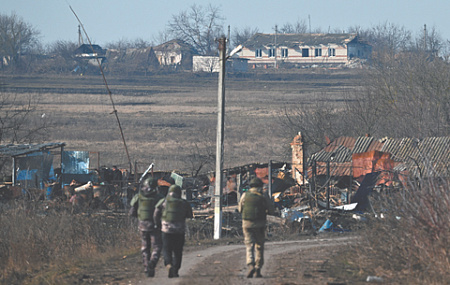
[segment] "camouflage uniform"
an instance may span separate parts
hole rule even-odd
[[[239,202],[238,210],[242,215],[242,224],[244,236],[244,240],[246,247],[246,262],[249,269],[247,277],[250,278],[256,273],[256,277],[262,277],[261,273],[261,269],[264,263],[264,246],[265,238],[266,216],[267,214],[274,215],[274,207],[270,198],[262,189],[263,183],[260,179],[256,178],[251,180],[250,185],[251,188],[243,194]]]
[[[193,218],[193,213],[190,204],[185,200],[181,198],[181,188],[175,184],[169,187],[169,193],[164,201],[160,201],[156,206],[154,217],[156,224],[161,223],[163,246],[164,263],[169,272],[168,278],[179,277],[178,272],[181,266],[183,246],[185,241],[185,220],[189,218]]]
[[[145,180],[139,192],[139,193],[134,196],[130,203],[131,207],[130,211],[130,215],[138,217],[139,221],[138,228],[141,234],[141,248],[144,270],[149,277],[153,277],[155,267],[160,257],[162,249],[162,245],[161,230],[154,221],[153,218],[155,206],[161,199],[162,201],[164,197],[157,193],[156,188],[156,181],[151,178],[149,181]]]

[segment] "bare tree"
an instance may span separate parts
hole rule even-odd
[[[121,50],[125,50],[131,48],[137,49],[141,49],[150,47],[153,44],[141,38],[138,38],[134,40],[121,39],[115,42],[111,42],[106,44],[105,47],[109,49]]]
[[[47,53],[51,55],[56,55],[61,56],[65,58],[72,58],[74,51],[78,48],[78,44],[75,42],[70,41],[58,40],[51,44],[47,47]]]
[[[1,62],[10,65],[14,65],[19,59],[21,54],[28,52],[39,45],[38,37],[39,33],[37,30],[14,13],[10,14],[12,15],[0,14],[0,54]]]
[[[417,52],[415,53],[405,53],[397,57],[394,61],[390,60],[386,63],[382,62],[375,65],[367,81],[367,92],[372,92],[378,98],[377,103],[385,111],[381,121],[383,129],[391,136],[407,136],[416,137],[439,136],[447,136],[450,132],[450,91],[448,87],[450,80],[450,65],[440,58],[430,57],[428,52]]]
[[[298,20],[294,23],[292,23],[288,22],[284,24],[279,28],[279,32],[281,33],[290,34],[300,34],[307,33],[308,29],[308,25],[306,24],[305,20]]]
[[[373,47],[373,51],[379,56],[387,56],[391,58],[395,55],[399,53],[408,49],[411,47],[412,41],[412,36],[411,32],[404,27],[392,23],[386,22],[366,30],[362,29],[356,29],[359,35],[370,42]]]
[[[38,101],[38,96],[31,94],[8,93],[0,90],[0,144],[8,144],[35,143],[42,142],[48,127],[48,116],[43,113],[39,113],[37,109]],[[5,157],[0,157],[0,174],[10,173],[10,160]]]
[[[21,66],[21,70],[30,73],[62,73],[66,74],[72,71],[76,65],[76,63],[73,57],[73,53],[77,46],[74,42],[66,41],[57,41],[50,44],[41,50],[36,50],[26,55],[22,55],[20,60]]]
[[[241,29],[235,28],[233,34],[232,33],[231,38],[232,46],[234,47],[240,45],[238,44],[243,44],[250,38],[254,35],[259,32],[258,28],[255,28],[249,27],[248,26]]]
[[[196,142],[191,152],[186,158],[184,162],[185,167],[191,171],[190,175],[193,177],[197,177],[201,173],[212,171],[214,164],[215,159],[214,148],[201,148]]]
[[[165,31],[161,31],[157,33],[159,34],[154,37],[154,42],[157,44],[155,45],[159,45],[167,42],[170,41],[170,32],[169,34],[168,30],[163,30]]]
[[[217,44],[214,40],[222,35],[223,35],[223,28],[222,24],[223,18],[220,14],[220,10],[217,6],[208,5],[206,8],[202,6],[193,4],[188,10],[183,11],[176,15],[173,15],[168,24],[168,31],[174,38],[182,40],[191,45],[202,55],[213,55],[217,54]]]
[[[303,134],[311,150],[318,149],[324,146],[324,135],[331,139],[341,136],[362,136],[368,134],[375,137],[391,137],[395,138],[410,137],[418,138],[448,136],[450,132],[450,64],[446,61],[439,57],[430,57],[429,52],[404,52],[393,58],[380,57],[363,78],[361,87],[343,95],[344,103],[338,105],[326,99],[325,93],[310,102],[304,101],[295,106],[291,104],[285,110],[282,116],[287,130],[291,129],[291,136],[300,130]]]
[[[343,134],[351,136],[353,134],[351,127],[344,123],[343,120],[346,114],[343,110],[343,105],[338,106],[331,101],[327,100],[327,94],[317,94],[309,101],[302,101],[295,105],[290,104],[285,107],[280,118],[285,130],[290,133],[289,137],[293,137],[297,132],[301,131],[305,141],[308,146],[308,151],[314,152],[324,147],[326,143],[325,137],[327,137],[331,140],[343,135]]]
[[[42,140],[48,126],[48,119],[46,115],[37,112],[37,96],[7,93],[0,91],[0,144],[21,143],[34,143]],[[4,159],[0,159],[0,172],[1,172],[8,160],[3,158]]]
[[[442,39],[440,35],[435,27],[432,27],[429,31],[426,27],[426,25],[424,25],[424,29],[420,32],[416,38],[415,43],[416,41],[415,48],[418,51],[424,51],[429,53],[434,56],[439,56],[439,55],[444,47],[445,42]]]
[[[189,145],[190,152],[187,156],[183,161],[184,167],[189,170],[192,177],[197,177],[201,173],[203,173],[214,170],[215,156],[215,143],[213,138],[215,134],[211,129],[202,129],[199,134],[196,141]]]

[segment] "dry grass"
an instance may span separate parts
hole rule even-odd
[[[145,165],[154,162],[157,168],[161,170],[183,169],[187,167],[185,161],[192,152],[192,148],[195,144],[201,149],[211,149],[214,154],[217,122],[217,75],[173,74],[128,78],[107,78],[122,127],[132,162],[138,161]],[[287,133],[278,123],[282,108],[287,105],[312,100],[317,92],[328,92],[325,99],[339,101],[343,95],[340,90],[353,87],[359,75],[357,71],[330,71],[317,70],[275,74],[254,73],[239,77],[231,75],[226,78],[226,102],[224,163],[226,168],[256,162],[265,162],[270,159],[280,161],[290,161],[289,143],[296,132]],[[5,86],[3,92],[12,92],[22,94],[32,94],[40,98],[36,119],[40,119],[43,113],[52,126],[44,141],[61,141],[67,143],[66,150],[82,150],[100,152],[100,164],[110,166],[114,164],[124,168],[128,168],[128,161],[115,116],[111,113],[113,109],[106,89],[100,76],[83,77],[42,77],[31,76],[16,77],[2,76],[0,80]]]
[[[23,284],[29,277],[50,266],[59,268],[57,272],[62,272],[71,267],[73,262],[78,260],[103,259],[122,254],[127,250],[134,249],[139,239],[134,225],[127,216],[108,213],[95,213],[91,215],[72,215],[69,209],[61,206],[56,209],[48,208],[40,201],[23,201],[13,201],[8,204],[2,204],[3,208],[0,217],[0,223],[2,230],[0,234],[0,280],[2,284]]]

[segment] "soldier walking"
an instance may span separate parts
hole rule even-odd
[[[140,188],[139,193],[134,196],[130,202],[131,208],[129,212],[131,216],[138,218],[139,222],[138,226],[141,236],[141,248],[144,270],[148,277],[154,277],[155,273],[155,268],[161,254],[162,246],[161,230],[154,221],[153,217],[156,205],[159,201],[164,199],[164,197],[157,193],[157,179],[152,178],[145,179]]]
[[[238,206],[238,210],[242,215],[242,224],[244,236],[244,242],[246,246],[246,261],[248,268],[247,278],[251,278],[254,276],[259,278],[262,277],[261,273],[261,269],[264,263],[264,247],[265,239],[266,217],[267,214],[274,215],[274,207],[271,200],[267,194],[263,192],[263,182],[258,178],[253,178],[250,182],[250,189],[242,195]]]
[[[190,204],[185,200],[181,198],[181,188],[177,185],[173,185],[168,188],[168,193],[165,200],[160,201],[156,206],[154,217],[155,222],[161,225],[163,248],[164,263],[168,271],[168,278],[179,277],[178,272],[181,266],[183,248],[185,241],[185,220],[193,217],[193,213]]]

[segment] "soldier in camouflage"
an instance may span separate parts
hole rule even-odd
[[[185,220],[193,217],[192,209],[189,203],[185,200],[181,198],[181,188],[177,185],[173,185],[168,188],[168,193],[165,200],[159,202],[156,206],[154,217],[155,222],[161,225],[163,245],[164,264],[168,270],[168,278],[179,277],[178,272],[181,266],[183,248],[185,240]]]
[[[264,245],[265,239],[266,217],[267,214],[274,215],[274,207],[272,202],[267,193],[263,193],[263,183],[259,178],[255,178],[250,181],[250,189],[242,195],[238,205],[238,210],[242,215],[242,224],[244,236],[244,242],[246,246],[246,262],[249,269],[248,270],[247,278],[258,277],[262,277],[261,273],[261,269],[264,263]]]
[[[130,211],[130,215],[138,218],[139,222],[138,228],[141,234],[141,248],[144,270],[148,277],[154,277],[155,273],[155,268],[161,254],[162,246],[161,230],[154,221],[153,218],[155,207],[159,201],[164,199],[164,197],[157,193],[157,180],[153,178],[146,178],[141,186],[138,194],[133,197],[130,203],[131,207]]]

